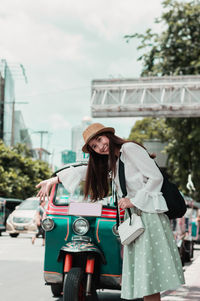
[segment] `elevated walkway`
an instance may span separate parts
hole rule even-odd
[[[102,80],[92,80],[92,87],[91,110],[92,117],[139,117],[150,116],[159,117],[163,116],[168,117],[200,117],[200,75],[197,76],[175,76],[153,77],[143,77],[136,79],[124,79]]]

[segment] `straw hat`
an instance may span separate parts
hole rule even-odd
[[[108,132],[115,133],[115,129],[110,127],[106,127],[99,123],[93,123],[86,128],[83,133],[83,137],[85,144],[82,148],[82,151],[86,153],[88,153],[87,144],[88,146],[89,141],[93,138],[98,134],[105,133],[103,132]]]

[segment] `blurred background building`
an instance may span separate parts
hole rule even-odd
[[[32,149],[32,143],[31,138],[24,122],[23,116],[21,111],[15,111],[15,113],[14,118],[15,116],[14,123],[14,133],[13,144],[16,145],[17,143],[21,143],[26,144],[26,146],[30,149]]]
[[[33,158],[38,159],[45,161],[49,163],[50,152],[44,148],[41,144],[40,147],[33,149],[31,137],[28,128],[26,127],[22,113],[20,110],[15,110],[15,105],[21,103],[15,100],[15,77],[21,78],[27,80],[23,66],[21,64],[9,65],[6,60],[1,60],[0,63],[0,139],[2,139],[6,146],[13,146],[19,143],[25,144],[28,149],[32,150],[32,154]],[[41,136],[41,140],[46,131],[37,131]]]
[[[69,164],[67,163],[72,163],[78,161],[87,161],[88,159],[88,155],[82,152],[82,147],[84,143],[82,135],[82,133],[86,127],[92,123],[92,118],[85,116],[81,122],[81,124],[76,126],[72,127],[71,134],[71,150],[63,150],[61,153],[61,159],[62,165]]]
[[[157,139],[152,139],[154,140],[147,140],[143,143],[145,147],[150,154],[153,153],[156,155],[155,161],[161,168],[165,168],[166,166],[167,159],[167,155],[164,151],[165,146],[167,146],[167,143],[164,143]]]
[[[64,165],[70,163],[76,162],[76,153],[74,151],[70,150],[64,150],[63,152],[62,150],[61,157],[61,161],[62,165]]]
[[[87,117],[84,117],[80,125],[73,128],[72,129],[72,134],[71,138],[72,144],[72,149],[76,154],[76,161],[83,161],[88,160],[88,155],[82,152],[82,147],[84,143],[83,137],[82,136],[82,132],[92,123],[92,119],[90,117],[86,116]]]
[[[0,87],[1,85],[0,94],[0,115],[1,121],[0,119],[1,129],[0,137],[8,147],[9,146],[11,145],[13,141],[12,140],[14,135],[13,131],[14,125],[14,112],[15,92],[14,81],[12,73],[6,61],[7,60],[1,60],[0,65]]]

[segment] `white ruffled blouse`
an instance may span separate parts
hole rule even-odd
[[[162,194],[161,189],[163,181],[163,177],[160,171],[156,165],[153,159],[150,158],[146,150],[142,147],[132,142],[128,142],[123,144],[120,151],[121,153],[121,160],[124,164],[127,193],[126,197],[130,199],[133,205],[145,212],[154,213],[160,213],[168,211],[167,205],[165,200]],[[82,166],[78,167],[71,167],[57,173],[59,179],[70,193],[72,193],[81,180],[84,180],[86,176],[87,166]],[[117,170],[116,175],[114,180],[119,197],[123,196],[120,186],[118,174],[118,167],[119,159],[117,162]]]
[[[145,149],[137,144],[130,142],[123,144],[121,148],[121,160],[124,164],[126,185],[127,191],[127,198],[129,198],[133,204],[135,206],[145,212],[154,213],[160,213],[168,211],[167,205],[165,200],[162,194],[161,189],[163,181],[163,177],[160,171],[156,165],[153,159],[150,158],[149,155]],[[119,181],[118,172],[118,161],[117,164],[117,171],[115,181],[118,193],[121,198],[122,195]]]

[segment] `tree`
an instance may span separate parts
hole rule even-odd
[[[173,118],[171,119],[167,119],[167,124],[171,127],[172,131],[172,136],[166,149],[168,153],[168,170],[172,170],[174,178],[179,184],[184,193],[188,193],[188,190],[186,189],[186,185],[188,178],[189,173],[191,173],[193,182],[196,189],[194,195],[198,200],[200,197],[199,193],[200,191],[200,185],[199,181],[200,173],[200,160],[199,162],[200,155],[200,151],[199,147],[200,141],[200,118],[181,118],[177,119]]]
[[[131,130],[130,134],[128,139],[136,141],[142,144],[144,140],[153,139],[158,139],[162,142],[168,141],[169,139],[170,134],[170,130],[167,126],[164,118],[159,118],[147,117],[145,118],[137,121]]]
[[[143,76],[156,75],[154,76],[162,75],[199,74],[200,72],[200,5],[199,1],[188,1],[180,2],[172,0],[165,0],[163,3],[164,11],[159,19],[155,19],[155,23],[163,25],[161,26],[167,29],[160,33],[153,33],[151,29],[147,29],[146,34],[140,34],[126,35],[125,37],[127,42],[134,37],[141,39],[141,43],[138,48],[138,50],[144,50],[144,54],[137,59],[143,61],[143,69],[141,75]]]
[[[154,21],[161,25],[164,30],[160,33],[153,33],[150,28],[143,34],[136,33],[132,35],[125,35],[127,43],[133,38],[138,38],[141,42],[138,48],[144,52],[138,59],[142,61],[143,65],[141,76],[185,75],[200,74],[200,5],[199,1],[183,1],[165,0],[163,3],[163,12],[160,18]],[[195,198],[200,199],[200,165],[199,161],[200,155],[200,118],[166,118],[166,124],[171,130],[171,136],[169,140],[169,144],[167,150],[169,158],[168,163],[168,171],[172,174],[174,179],[179,185],[183,192],[187,192],[186,187],[187,179],[189,172],[191,172],[193,181],[196,188]]]
[[[25,145],[20,144],[12,148],[5,146],[1,140],[0,143],[0,196],[4,197],[8,197],[24,199],[33,196],[36,192],[35,185],[39,183],[40,181],[49,177],[52,173],[48,166],[48,164],[42,161],[38,160],[33,160],[31,156],[31,152],[27,149]]]

